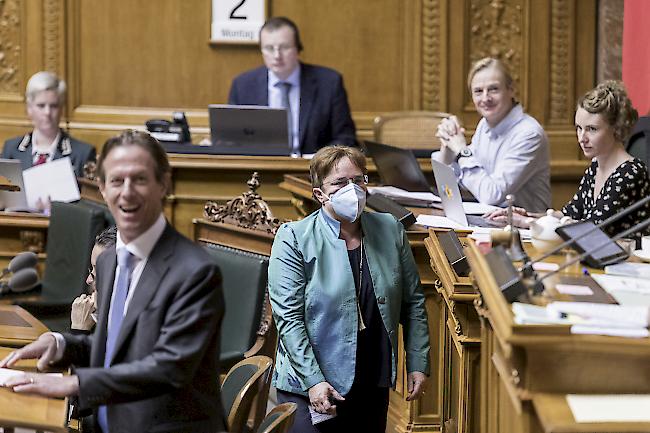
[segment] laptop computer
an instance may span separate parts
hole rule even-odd
[[[476,215],[467,215],[463,206],[463,201],[456,176],[452,168],[438,161],[432,160],[432,167],[437,186],[438,192],[444,212],[446,217],[459,224],[466,226],[491,227],[500,227],[502,224],[488,220]]]
[[[390,185],[411,192],[432,192],[436,195],[436,191],[432,189],[415,156],[411,150],[369,141],[364,141],[364,145],[367,153],[373,160],[383,185]]]
[[[18,186],[21,189],[17,191],[6,191],[0,190],[0,209],[11,210],[27,210],[28,208],[23,179],[21,161],[14,159],[0,159],[0,174],[13,184]]]
[[[208,106],[210,123],[212,148],[210,153],[265,156],[289,156],[290,152],[287,111],[283,109],[260,106],[212,104]]]

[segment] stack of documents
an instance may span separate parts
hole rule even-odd
[[[650,278],[645,277],[639,278],[628,276],[593,274],[590,276],[621,305],[626,306],[650,306]],[[643,265],[640,263],[621,263],[621,265]],[[618,267],[620,265],[607,266],[605,271],[609,273],[608,268]],[[619,267],[618,270],[623,269]]]
[[[490,227],[465,226],[454,221],[446,217],[442,216],[420,214],[417,217],[417,223],[426,227],[445,228],[470,231],[476,234],[480,234],[484,233],[488,234],[496,230],[503,230],[502,228]],[[519,232],[523,240],[529,240],[531,235],[529,229],[519,229]]]
[[[650,336],[650,332],[647,330],[650,319],[650,307],[628,306],[583,302],[551,302],[545,307],[514,302],[511,307],[515,316],[515,324],[562,324],[571,325],[571,333],[576,334],[589,334],[644,338]]]
[[[377,186],[375,187],[369,187],[368,190],[371,194],[380,194],[392,199],[400,204],[405,205],[429,207],[435,202],[439,202],[442,200],[431,192],[411,192],[392,186]]]

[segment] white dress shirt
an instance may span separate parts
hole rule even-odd
[[[468,149],[472,150],[472,156],[459,158],[457,162],[451,164],[460,183],[474,195],[479,202],[492,205],[505,206],[507,194],[515,194],[515,204],[532,212],[543,212],[551,206],[550,172],[548,139],[541,125],[532,117],[524,113],[521,104],[516,104],[494,129],[490,127],[485,118],[480,119]],[[442,162],[440,151],[432,153],[431,158]]]
[[[292,149],[294,153],[300,154],[299,120],[300,104],[300,65],[298,65],[286,80],[281,80],[270,70],[268,70],[268,103],[271,108],[283,108],[282,101],[282,91],[276,84],[280,82],[286,82],[292,84],[289,93],[289,102],[291,107],[292,131]]]
[[[135,256],[136,263],[133,269],[128,293],[123,312],[124,316],[127,314],[128,308],[138,283],[152,250],[162,234],[166,226],[165,216],[161,213],[153,225],[138,237],[126,245],[121,239],[119,229],[117,232],[116,251],[125,248]],[[60,360],[63,356],[65,348],[65,341],[63,337],[60,333],[52,333],[56,339],[57,345],[57,352],[55,360]],[[110,307],[108,315],[109,323],[106,325],[110,327],[110,321],[111,315],[110,311],[113,307],[115,288],[119,275],[119,268],[117,268],[111,295]]]

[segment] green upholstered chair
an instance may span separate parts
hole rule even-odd
[[[273,362],[268,356],[256,355],[245,359],[234,365],[229,371],[221,387],[221,398],[227,418],[228,432],[244,432],[254,399],[258,396],[258,401],[265,401],[268,397],[268,390]]]
[[[258,428],[256,433],[286,433],[293,423],[294,418],[297,405],[294,403],[289,402],[280,404],[273,409],[264,419]]]
[[[70,310],[73,300],[87,289],[85,282],[89,268],[91,251],[94,244],[95,237],[106,225],[104,214],[99,210],[87,207],[77,203],[52,202],[50,221],[47,235],[45,271],[41,284],[41,292],[37,299],[15,302],[30,312],[52,330],[61,331],[68,331],[70,324]]]
[[[220,360],[222,368],[228,369],[246,357],[257,353],[258,339],[261,324],[266,316],[270,316],[270,312],[266,306],[268,257],[253,253],[221,245],[208,243],[204,246],[214,259],[221,271],[223,279],[222,283],[225,305],[225,314],[221,327],[221,343]]]

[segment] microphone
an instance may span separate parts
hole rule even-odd
[[[559,252],[564,248],[569,246],[578,240],[583,238],[595,232],[597,229],[602,228],[623,217],[635,211],[650,202],[650,195],[640,200],[628,207],[604,220],[600,223],[595,225],[589,229],[575,237],[565,241],[553,249],[532,260],[527,261],[519,268],[519,272],[528,273],[532,272],[532,265],[545,259]],[[635,230],[629,232],[630,228],[627,232],[626,236],[635,232]],[[604,244],[599,247],[603,247],[608,244]],[[620,237],[615,238],[620,240]],[[645,228],[645,226],[638,229]],[[591,251],[590,254],[594,252],[595,251]]]
[[[37,255],[32,252],[22,252],[14,257],[9,263],[7,268],[3,269],[0,278],[4,277],[10,273],[15,273],[19,270],[26,268],[35,268],[37,264]]]
[[[16,271],[8,282],[0,282],[0,294],[15,293],[25,292],[34,288],[39,284],[39,279],[38,274],[34,268],[27,268]]]
[[[536,294],[542,292],[544,288],[542,281],[556,274],[613,242],[650,226],[650,219],[645,220],[611,238],[607,237],[604,241],[594,247],[587,250],[562,265],[555,270],[546,274],[540,279],[532,268],[532,262],[525,265],[520,269],[516,269],[504,248],[500,245],[494,248],[484,256],[489,267],[492,271],[496,282],[507,302],[511,303],[518,299],[522,294]]]

